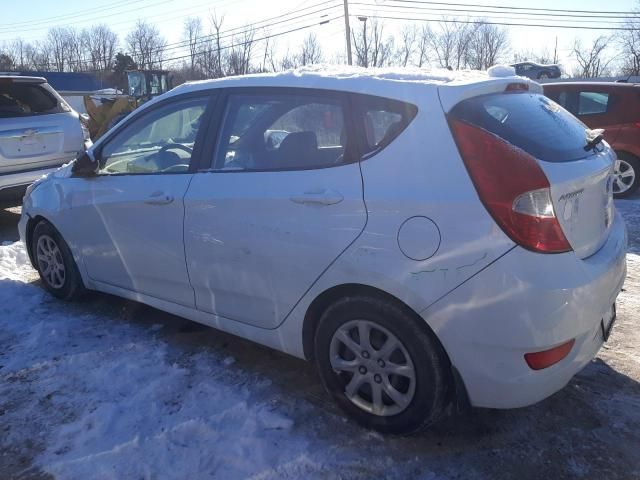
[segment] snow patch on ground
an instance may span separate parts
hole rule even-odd
[[[222,349],[168,335],[172,323],[158,323],[153,310],[134,310],[136,316],[147,315],[146,323],[99,312],[95,300],[73,305],[55,300],[32,281],[34,273],[21,243],[0,245],[0,445],[18,445],[9,455],[33,455],[34,466],[60,479],[243,478],[266,479],[303,478],[486,478],[530,476],[532,471],[551,478],[587,475],[604,479],[640,476],[637,464],[640,424],[638,385],[640,378],[640,200],[615,202],[625,217],[630,234],[629,275],[618,304],[620,320],[598,358],[564,390],[536,407],[510,412],[477,413],[468,430],[456,433],[442,430],[432,435],[401,440],[361,430],[328,407],[312,404],[294,387],[301,382],[301,361],[277,359],[262,374],[258,363],[243,362],[242,351],[247,348],[239,339],[233,355]],[[273,353],[263,353],[255,358],[268,361]]]

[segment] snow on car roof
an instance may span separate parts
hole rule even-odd
[[[426,85],[437,86],[447,84],[462,84],[475,83],[488,80],[493,76],[488,72],[470,70],[452,71],[444,69],[429,69],[413,67],[401,68],[366,68],[349,66],[327,65],[316,65],[275,73],[253,74],[236,77],[229,77],[218,79],[190,82],[173,89],[177,93],[181,93],[209,88],[236,87],[256,87],[283,86],[342,90],[349,91],[379,93],[395,88],[401,83],[407,86],[417,84],[422,86]],[[511,67],[506,67],[512,75],[516,74]],[[504,70],[500,70],[501,75],[495,76],[504,76]]]

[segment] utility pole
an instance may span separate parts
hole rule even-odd
[[[344,0],[344,11],[345,29],[346,37],[347,59],[348,65],[352,65],[351,39],[351,35],[350,30],[349,21],[348,0]]]

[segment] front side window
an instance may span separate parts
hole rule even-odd
[[[609,93],[601,92],[580,91],[578,98],[578,115],[606,113],[608,109],[609,99]]]
[[[208,98],[192,98],[172,102],[156,109],[132,121],[105,144],[100,153],[100,174],[184,173],[188,171],[199,127],[208,102]]]
[[[345,117],[341,100],[331,98],[330,94],[321,96],[292,94],[231,94],[227,104],[223,128],[214,161],[214,170],[264,170],[324,168],[345,163],[348,140]]]

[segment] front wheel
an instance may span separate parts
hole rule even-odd
[[[364,426],[384,433],[409,434],[420,430],[434,423],[442,416],[446,406],[450,381],[450,370],[447,357],[435,336],[424,327],[420,326],[410,313],[392,302],[368,297],[350,297],[339,301],[328,308],[322,316],[315,336],[314,350],[316,365],[325,387],[336,402],[348,415]]]
[[[68,246],[57,230],[47,221],[40,221],[36,226],[33,232],[31,246],[32,257],[37,268],[41,280],[46,290],[56,297],[65,300],[72,300],[80,296],[84,291],[84,286],[72,254]]]
[[[613,183],[613,195],[617,198],[624,198],[633,194],[637,189],[639,185],[638,175],[640,174],[640,159],[630,154],[624,152],[620,152],[614,166]]]

